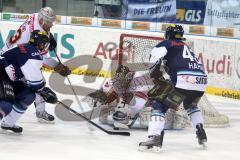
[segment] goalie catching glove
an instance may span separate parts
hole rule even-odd
[[[38,91],[37,93],[43,98],[45,102],[53,104],[57,103],[58,101],[56,94],[49,88],[48,87],[44,87],[44,88]]]
[[[54,71],[55,71],[60,74],[60,75],[65,77],[66,76],[70,75],[71,74],[71,70],[66,66],[61,63],[58,63],[58,65],[54,67]]]

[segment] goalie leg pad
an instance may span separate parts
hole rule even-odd
[[[166,96],[167,96],[169,92],[173,90],[173,87],[170,82],[169,82],[165,80],[158,80],[158,83],[150,90],[149,91],[147,94],[148,94],[148,98],[151,99],[156,99],[160,101],[164,100]]]
[[[183,101],[185,98],[185,96],[179,92],[175,90],[173,90],[173,91],[169,93],[165,99],[163,100],[163,104],[169,107],[170,108],[175,109],[173,110],[177,110],[177,109]]]

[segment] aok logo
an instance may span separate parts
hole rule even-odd
[[[74,40],[74,38],[75,38],[73,34],[64,34],[60,37],[59,35],[58,37],[58,33],[54,33],[54,36],[56,40],[59,40],[60,38],[60,43],[58,43],[58,47],[61,48],[65,48],[64,52],[61,52],[60,54],[61,58],[68,59],[73,58],[75,54],[75,49],[74,47],[70,42]],[[2,32],[1,34],[0,32],[0,48],[2,48],[4,46],[5,40],[6,39],[13,35],[14,35],[15,31],[16,30],[10,30],[8,34],[8,35],[3,36]],[[55,53],[51,52],[49,53],[51,57],[55,57]],[[62,47],[59,47],[60,46]]]

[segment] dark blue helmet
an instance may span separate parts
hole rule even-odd
[[[177,39],[181,39],[182,41],[183,37],[184,31],[182,26],[180,25],[171,24],[171,25],[167,27],[165,34],[165,39],[170,40]]]
[[[35,46],[38,50],[43,51],[48,49],[50,42],[50,40],[46,32],[45,31],[35,30],[31,33],[31,34],[30,38],[29,43]]]

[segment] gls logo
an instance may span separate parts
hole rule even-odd
[[[185,14],[185,20],[189,22],[200,22],[201,21],[201,17],[202,11],[200,10],[187,10]]]

